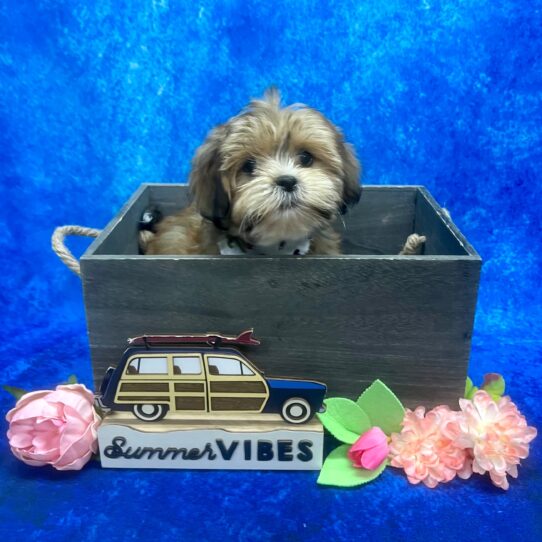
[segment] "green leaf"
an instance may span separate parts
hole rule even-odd
[[[7,392],[13,396],[17,401],[24,395],[29,392],[20,388],[7,385],[3,385],[2,388]]]
[[[403,420],[405,412],[403,405],[391,390],[380,380],[375,380],[360,396],[357,401],[357,405],[368,415],[372,426],[379,426],[384,432],[388,436],[392,433],[401,431],[401,424]]]
[[[66,384],[70,385],[73,384],[77,384],[78,382],[76,375],[73,374],[69,376],[66,382]]]
[[[387,465],[387,459],[376,469],[372,471],[354,467],[347,455],[350,446],[345,444],[335,449],[329,454],[324,463],[317,481],[317,484],[344,487],[353,487],[362,485],[376,478],[383,472]]]
[[[498,401],[504,394],[505,390],[505,381],[501,374],[493,373],[489,373],[484,376],[484,381],[481,388],[489,394],[494,401]]]
[[[466,382],[464,396],[467,399],[471,400],[476,392],[478,391],[478,387],[477,387],[473,385],[473,381],[468,377],[467,376]]]
[[[318,413],[318,417],[324,426],[334,437],[342,442],[349,444],[353,444],[361,435],[371,428],[371,423],[369,418],[357,404],[350,400],[345,398],[331,398],[324,401],[326,409],[324,413]]]

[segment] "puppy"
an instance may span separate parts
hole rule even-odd
[[[332,227],[337,217],[359,201],[361,190],[359,179],[361,169],[352,146],[346,143],[340,130],[316,110],[300,104],[282,108],[278,91],[274,88],[267,91],[262,99],[254,100],[238,115],[211,131],[193,159],[189,182],[193,199],[191,205],[178,214],[164,218],[140,236],[142,251],[147,254],[247,254],[269,255],[292,254],[340,254],[340,237]]]

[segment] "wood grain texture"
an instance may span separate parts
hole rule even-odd
[[[91,244],[85,254],[94,254],[98,255],[105,254],[130,255],[131,254],[136,255],[139,253],[138,242],[138,230],[137,225],[143,211],[149,204],[149,191],[147,185],[142,185],[103,230],[101,235]]]
[[[253,326],[263,345],[244,351],[268,375],[296,376],[324,381],[329,387],[329,396],[343,395],[353,398],[377,377],[389,385],[407,405],[446,403],[453,404],[463,389],[467,368],[480,265],[477,258],[437,259],[429,257],[245,258],[151,258],[142,257],[135,259],[82,258],[84,291],[92,359],[97,384],[107,367],[116,363],[126,344],[127,337],[145,334],[218,331],[233,334]]]
[[[363,189],[362,197],[359,204],[344,217],[344,228],[340,221],[336,229],[340,232],[343,238],[342,248],[344,254],[373,254],[378,255],[389,254],[394,255],[399,253],[406,239],[413,231],[413,220],[416,200],[418,192],[417,187],[380,187],[370,186]]]
[[[461,255],[474,254],[474,251],[440,206],[435,201],[426,189],[421,188],[418,192],[416,199],[414,226],[414,231],[419,234],[425,236],[427,240],[424,247],[424,255],[439,255],[443,254],[454,255]]]

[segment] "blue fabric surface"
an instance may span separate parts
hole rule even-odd
[[[0,223],[2,340],[0,344],[0,383],[35,389],[49,388],[74,373],[90,386],[91,377],[79,280],[56,259],[48,245],[53,226],[72,222],[101,228],[142,181],[184,181],[192,154],[210,128],[230,116],[272,82],[282,88],[286,102],[302,101],[320,109],[343,129],[364,162],[366,184],[426,184],[484,258],[470,372],[476,381],[487,371],[501,372],[508,381],[508,390],[532,425],[541,428],[542,356],[541,232],[542,192],[539,172],[542,166],[541,88],[542,4],[538,1],[308,1],[291,3],[224,1],[112,1],[5,0],[0,8]],[[127,540],[144,538],[186,540],[350,540],[542,540],[542,445],[539,437],[507,493],[492,487],[488,479],[455,480],[434,490],[410,486],[401,471],[389,468],[378,481],[356,491],[317,488],[315,473],[142,472],[104,471],[96,463],[77,474],[27,467],[11,456],[5,438],[0,438],[0,534],[7,540]],[[12,397],[0,390],[0,412],[10,409]],[[85,243],[72,243],[79,254]]]

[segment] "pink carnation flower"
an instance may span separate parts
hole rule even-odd
[[[458,475],[463,478],[468,478],[471,474],[470,464],[467,451],[456,446],[454,442],[459,432],[458,413],[452,411],[446,406],[439,406],[425,414],[425,407],[418,407],[413,411],[406,409],[401,432],[392,434],[390,448],[391,466],[404,468],[408,480],[413,484],[423,483],[433,489],[439,482],[448,482]]]
[[[97,430],[100,420],[93,407],[93,394],[83,384],[59,385],[54,392],[47,390],[28,393],[21,397],[14,408],[7,413],[6,418],[9,423],[8,437],[11,450],[15,456],[27,464],[35,466],[51,465],[58,470],[80,470],[97,450]]]
[[[529,453],[529,442],[537,436],[536,428],[527,426],[526,420],[509,397],[503,397],[496,403],[486,391],[477,391],[472,400],[460,399],[459,403],[463,414],[459,419],[460,434],[456,441],[456,445],[465,449],[472,449],[472,470],[477,473],[482,474],[489,472],[492,482],[497,486],[506,490],[509,486],[507,475],[517,478],[517,466]]]

